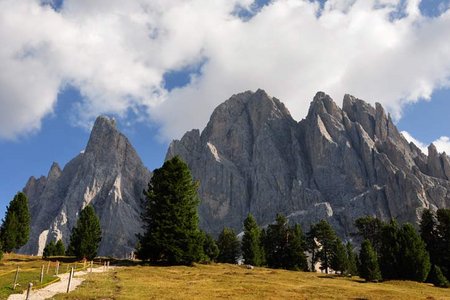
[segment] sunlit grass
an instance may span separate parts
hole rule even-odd
[[[350,278],[322,274],[258,268],[250,270],[240,266],[223,264],[197,265],[193,267],[185,267],[181,266],[171,267],[140,266],[120,267],[103,274],[93,274],[75,291],[69,294],[59,295],[53,299],[222,299],[388,299],[450,299],[450,290],[437,288],[427,284],[404,281],[391,281],[380,283],[365,283],[356,277]]]
[[[69,258],[58,258],[56,257],[49,260],[44,260],[40,257],[36,257],[16,254],[4,254],[3,258],[0,262],[0,299],[6,299],[10,294],[17,293],[21,293],[28,288],[29,282],[33,283],[33,288],[39,288],[46,284],[59,279],[55,276],[56,260],[63,261],[60,262],[59,273],[65,273],[72,267],[79,269],[83,267],[83,264],[75,262]],[[14,291],[13,286],[17,267],[19,267],[18,284]],[[40,275],[42,266],[44,266],[44,276],[42,286],[40,282]]]

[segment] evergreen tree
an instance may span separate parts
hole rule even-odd
[[[272,268],[280,268],[294,270],[307,270],[306,256],[304,255],[305,247],[304,237],[300,226],[296,225],[292,227],[288,226],[286,217],[278,213],[275,223],[268,226],[265,234],[264,243],[263,241],[267,265]]]
[[[442,272],[446,278],[450,279],[450,209],[437,209],[437,219],[438,223],[437,228],[438,242],[436,243],[437,249],[437,254],[439,259],[437,259],[437,263],[442,271]]]
[[[87,205],[81,212],[77,221],[76,226],[72,230],[70,239],[70,243],[68,249],[68,254],[76,256],[79,259],[83,258],[92,259],[97,255],[97,251],[101,240],[101,231],[99,219],[95,213],[94,209],[91,205]]]
[[[330,266],[334,271],[339,272],[342,276],[342,274],[347,273],[349,264],[346,247],[343,245],[342,241],[338,238],[337,237],[334,247],[333,255],[332,256]]]
[[[398,259],[399,264],[397,268],[401,271],[401,279],[407,279],[421,282],[425,281],[430,270],[430,261],[428,251],[427,253],[425,244],[411,224],[404,224],[401,228],[400,235],[399,233],[400,251]]]
[[[244,235],[242,239],[242,252],[243,258],[246,264],[257,266],[261,266],[263,262],[263,249],[261,245],[261,241],[260,236],[261,231],[254,218],[250,213],[244,221]]]
[[[309,235],[312,242],[311,248],[314,248],[315,258],[321,262],[321,269],[324,270],[328,274],[329,269],[331,265],[331,261],[336,247],[335,246],[337,239],[336,233],[330,225],[326,220],[321,220],[320,222],[312,226],[311,230]]]
[[[433,284],[438,287],[444,288],[448,288],[450,285],[450,284],[447,279],[443,274],[439,266],[433,265],[430,271],[427,281]]]
[[[2,245],[0,240],[0,262],[2,260],[3,256]]]
[[[225,227],[220,234],[217,243],[219,250],[219,254],[217,260],[222,263],[228,263],[235,264],[240,254],[240,243],[233,229]]]
[[[358,266],[357,257],[353,251],[353,248],[350,242],[347,242],[346,247],[347,259],[348,263],[347,274],[354,275],[358,275]]]
[[[286,259],[285,266],[286,269],[295,270],[299,270],[308,271],[307,260],[305,253],[305,238],[302,230],[300,224],[295,224],[295,226],[289,228],[288,235],[288,239]]]
[[[360,266],[359,275],[367,281],[378,281],[382,279],[379,267],[376,253],[373,248],[369,240],[365,239],[361,245],[360,256],[359,255],[360,262]]]
[[[384,223],[377,218],[370,216],[365,216],[355,220],[355,226],[358,230],[358,234],[364,239],[370,240],[372,246],[375,251],[379,254],[381,246],[381,234]]]
[[[212,236],[206,233],[204,233],[203,246],[203,251],[206,256],[208,261],[212,262],[216,261],[217,258],[219,254],[219,249],[216,243],[212,237]]]
[[[56,244],[55,247],[54,257],[55,256],[64,256],[65,254],[65,247],[61,239],[59,239]]]
[[[25,194],[19,191],[15,196],[7,208],[5,218],[0,228],[0,239],[4,251],[10,252],[21,247],[26,244],[29,238],[30,230],[30,215],[28,205],[28,200]]]
[[[420,235],[422,239],[426,244],[426,248],[430,256],[431,263],[436,264],[439,259],[437,251],[436,253],[438,241],[437,226],[437,222],[436,217],[432,211],[426,208],[422,213],[420,224]]]
[[[284,268],[284,263],[286,260],[285,256],[287,252],[286,238],[287,234],[287,220],[282,214],[277,214],[275,224],[270,224],[265,232],[265,236],[263,245],[267,264],[269,268]]]
[[[55,256],[56,249],[56,245],[55,245],[54,241],[51,241],[50,243],[46,245],[43,251],[43,258],[46,259],[50,257],[51,256]]]
[[[177,156],[165,162],[161,168],[154,170],[153,176],[148,186],[148,190],[144,192],[146,199],[145,210],[142,216],[144,224],[144,235],[139,235],[140,247],[137,252],[140,259],[171,264],[184,264],[189,265],[203,258],[203,246],[202,235],[198,226],[198,211],[199,200],[197,192],[198,183],[193,181],[189,167]]]
[[[399,269],[400,263],[398,258],[402,255],[401,251],[400,238],[400,230],[396,221],[394,219],[388,224],[383,225],[381,232],[381,243],[379,257],[380,266],[382,277],[385,279],[402,279],[401,273],[403,271]]]

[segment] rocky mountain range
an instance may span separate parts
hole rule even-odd
[[[310,224],[326,218],[336,229],[341,236],[350,240],[354,231],[353,221],[360,216],[371,215],[386,220],[395,218],[402,222],[417,222],[423,208],[433,208],[450,207],[450,160],[446,154],[439,154],[433,144],[428,149],[428,156],[412,143],[408,143],[379,103],[374,107],[350,95],[344,95],[342,110],[328,95],[322,92],[316,94],[305,119],[298,122],[293,119],[284,105],[277,99],[268,95],[262,90],[235,95],[215,109],[205,129],[201,132],[195,129],[186,133],[181,140],[172,141],[167,153],[167,158],[179,155],[187,162],[195,178],[200,181],[200,217],[201,227],[217,235],[225,225],[241,231],[243,220],[251,212],[262,226],[273,222],[277,213],[283,213],[293,221],[301,223],[306,232]]]
[[[242,224],[248,213],[252,213],[262,227],[274,221],[276,213],[283,213],[292,221],[301,223],[306,232],[311,224],[325,218],[334,226],[341,237],[351,240],[354,220],[360,216],[371,215],[386,220],[396,218],[401,222],[417,223],[423,208],[450,208],[450,158],[444,153],[440,155],[432,144],[426,156],[412,143],[408,143],[379,103],[374,107],[350,95],[345,95],[341,109],[327,94],[320,92],[316,94],[305,119],[296,122],[282,103],[262,90],[254,92],[249,91],[235,95],[217,107],[203,131],[192,130],[170,144],[166,158],[177,155],[187,162],[195,179],[200,181],[199,193],[201,200],[199,210],[201,227],[216,236],[225,225],[241,232]],[[85,151],[73,159],[61,170],[57,164],[53,164],[47,177],[30,178],[24,189],[29,198],[31,217],[31,239],[19,252],[31,254],[41,254],[47,242],[61,238],[66,245],[80,209],[91,203],[100,218],[103,235],[98,254],[123,257],[132,251],[136,244],[136,234],[142,230],[140,217],[142,192],[147,186],[151,175],[125,136],[116,129],[114,120],[100,116],[96,121]]]
[[[27,244],[20,249],[21,253],[41,255],[46,244],[52,240],[62,239],[67,247],[71,230],[76,223],[79,211],[87,205],[92,205],[100,219],[102,234],[102,240],[98,251],[98,255],[110,255],[118,257],[124,257],[133,251],[136,245],[136,233],[142,231],[140,218],[142,193],[151,178],[151,174],[144,166],[138,155],[125,136],[116,129],[114,120],[106,117],[98,117],[94,125],[86,149],[67,164],[62,171],[56,162],[51,167],[47,177],[43,176],[38,179],[31,177],[23,190],[28,197],[31,217],[31,228],[30,239]]]

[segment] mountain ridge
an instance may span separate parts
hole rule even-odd
[[[350,95],[344,95],[342,109],[325,92],[318,92],[311,103],[307,117],[298,122],[293,119],[287,109],[278,109],[279,105],[269,105],[280,101],[261,90],[254,92],[249,91],[235,95],[217,107],[204,131],[195,130],[188,132],[179,140],[174,140],[169,147],[166,158],[178,155],[186,160],[195,178],[201,182],[199,193],[202,200],[200,207],[201,226],[217,235],[223,226],[230,226],[239,231],[242,227],[242,220],[251,212],[262,226],[273,221],[276,213],[281,212],[307,227],[325,217],[337,228],[340,235],[350,239],[355,217],[371,214],[386,220],[395,217],[402,221],[417,222],[421,210],[425,207],[450,207],[450,183],[448,179],[448,156],[436,153],[431,145],[430,155],[423,154],[418,147],[406,140],[378,102],[374,107],[364,101]],[[228,117],[230,111],[236,112],[233,119]],[[255,106],[258,101],[261,105]]]

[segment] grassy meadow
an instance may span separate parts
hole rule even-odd
[[[405,299],[409,300],[418,299],[450,299],[450,289],[437,288],[427,284],[405,281],[389,281],[381,283],[366,283],[356,277],[350,278],[324,274],[257,268],[251,270],[241,266],[225,264],[217,264],[205,265],[198,264],[193,267],[177,266],[170,267],[133,265],[125,266],[117,266],[103,273],[86,274],[86,280],[73,293],[56,295],[53,299],[198,299],[382,299]],[[35,288],[40,288],[39,277],[41,268],[44,264],[44,284],[54,282],[55,262],[44,261],[39,257],[34,257],[11,254],[6,254],[4,258],[0,263],[0,299],[6,299],[12,292],[20,292],[27,288],[28,282],[33,282]],[[65,272],[72,266],[78,269],[83,268],[83,264],[62,258],[60,273]],[[20,270],[18,281],[20,285],[13,291],[12,286],[17,266]]]
[[[16,293],[20,293],[27,289],[30,282],[33,282],[33,289],[37,289],[59,280],[59,278],[55,276],[56,266],[56,260],[60,260],[59,274],[64,273],[70,270],[70,266],[76,269],[82,269],[84,265],[82,263],[73,261],[73,259],[62,257],[55,257],[47,261],[39,257],[28,256],[15,254],[4,254],[3,258],[0,262],[0,300],[7,299],[10,294]],[[19,267],[19,271],[16,289],[14,291],[13,286],[16,273],[17,267]],[[42,266],[44,266],[44,275],[42,285],[40,282],[40,277]]]
[[[315,273],[299,272],[261,268],[250,270],[242,266],[223,264],[197,265],[193,267],[177,266],[173,267],[137,266],[118,267],[105,273],[88,275],[86,281],[72,293],[58,295],[53,299],[408,299],[450,299],[450,289],[437,288],[427,284],[405,281],[391,281],[380,283],[366,283],[356,277],[350,278]]]

